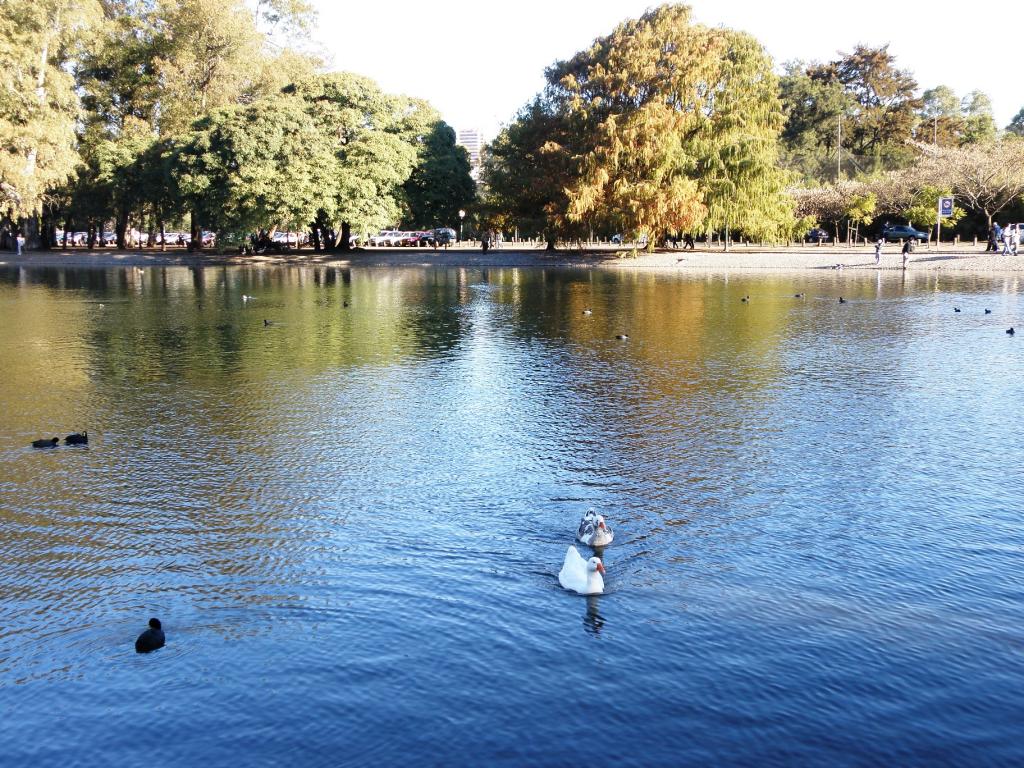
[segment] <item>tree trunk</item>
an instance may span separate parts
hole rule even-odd
[[[166,251],[166,240],[165,223],[162,214],[158,214],[158,227],[160,235],[160,249],[162,252]]]
[[[90,252],[94,248],[96,240],[96,227],[94,222],[90,221],[87,225],[87,248]]]
[[[126,239],[126,233],[128,226],[128,211],[122,208],[119,212],[115,220],[115,235],[117,248],[120,250],[125,250],[127,246]]]
[[[189,252],[201,251],[203,246],[202,239],[202,229],[197,211],[194,208],[190,217],[190,241],[188,249]]]
[[[349,252],[351,249],[350,241],[351,231],[351,224],[344,220],[341,224],[341,235],[339,249],[343,252]]]

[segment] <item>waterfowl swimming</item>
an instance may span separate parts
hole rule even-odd
[[[603,576],[605,569],[599,557],[592,557],[588,560],[584,560],[574,546],[569,546],[558,578],[562,587],[582,595],[603,594],[604,585]]]
[[[622,340],[628,340],[629,336],[626,334],[618,334],[615,339]]]
[[[76,433],[66,436],[65,441],[66,445],[88,445],[88,437],[87,432],[83,433]]]
[[[840,295],[839,299],[839,303],[842,304],[846,303],[846,300],[842,297]]]
[[[350,306],[348,301],[347,300],[343,300],[343,306],[344,308],[348,308]]]
[[[56,447],[59,441],[59,438],[55,437],[48,439],[37,439],[32,442],[32,448],[51,448]]]
[[[805,294],[803,293],[799,293],[794,295],[794,298],[804,298],[805,296]]]
[[[1015,331],[1013,327],[1012,327],[1005,331],[1009,335],[1014,335]]]
[[[160,620],[156,618],[151,618],[148,623],[149,628],[140,634],[135,643],[135,649],[137,653],[148,653],[164,646],[165,644],[165,637]]]
[[[741,298],[741,303],[748,303],[750,300],[749,294]]]
[[[954,312],[956,313],[960,313],[961,311],[962,310],[958,307],[954,307]]]
[[[991,314],[992,310],[990,309],[985,309],[984,312],[984,314]]]
[[[243,302],[247,302],[253,300],[256,298],[250,295],[243,294],[242,297]]]
[[[585,308],[582,312],[583,315],[590,315],[592,314],[592,310],[588,308],[586,310]]]
[[[576,536],[577,540],[586,545],[594,547],[604,546],[610,544],[614,537],[614,533],[607,525],[604,518],[591,509],[586,512],[580,522]]]
[[[263,321],[263,325],[265,326],[269,326],[272,325],[271,321],[267,319],[264,319]]]

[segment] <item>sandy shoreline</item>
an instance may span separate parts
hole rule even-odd
[[[567,248],[551,253],[539,248],[508,247],[483,253],[477,248],[457,248],[435,251],[427,249],[358,249],[348,254],[318,254],[308,250],[284,255],[191,254],[183,251],[136,250],[126,251],[104,250],[30,251],[18,256],[11,252],[0,252],[0,267],[67,267],[84,268],[192,266],[303,266],[368,267],[432,266],[453,267],[563,267],[617,269],[653,268],[686,271],[798,271],[835,269],[838,265],[851,270],[901,270],[902,262],[899,245],[886,246],[879,267],[875,265],[873,247],[814,246],[779,249],[736,247],[727,253],[720,250],[660,250],[654,253],[608,248],[583,251]],[[916,250],[906,269],[915,272],[1024,272],[1024,251],[1018,257],[984,253],[983,246],[966,246]]]

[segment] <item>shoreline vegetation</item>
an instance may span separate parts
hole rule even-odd
[[[129,267],[272,266],[394,267],[556,267],[621,269],[652,268],[685,271],[774,271],[867,270],[902,271],[902,258],[898,244],[883,249],[880,265],[875,264],[873,246],[817,245],[781,247],[733,245],[727,253],[719,248],[693,250],[661,249],[651,252],[618,247],[563,248],[554,252],[529,245],[518,244],[483,252],[477,247],[457,247],[437,250],[398,248],[355,249],[348,252],[318,253],[311,249],[270,255],[218,254],[156,249],[24,251],[21,255],[0,252],[0,267],[91,268]],[[1024,252],[1017,256],[985,253],[982,245],[949,246],[917,249],[907,264],[907,272],[1024,272]]]

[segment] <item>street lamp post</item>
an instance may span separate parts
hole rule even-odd
[[[463,220],[466,214],[465,210],[459,209],[458,213],[460,221],[459,238],[460,244],[463,239]]]

